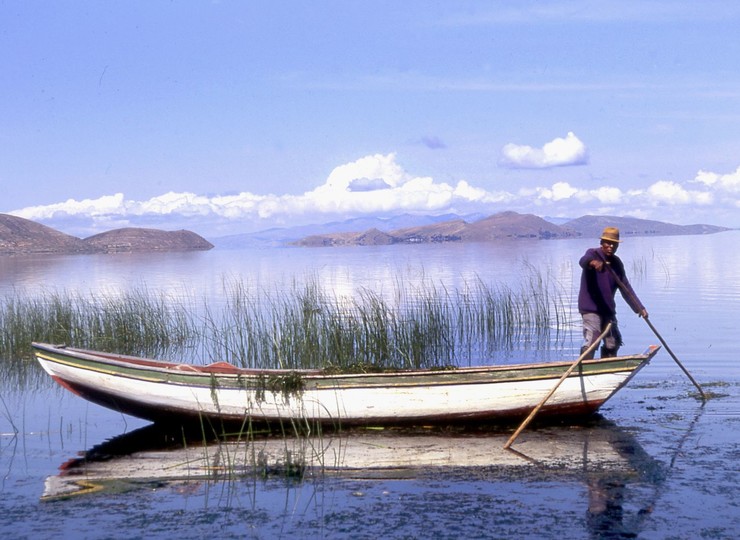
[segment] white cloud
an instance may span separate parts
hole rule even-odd
[[[620,189],[608,186],[600,187],[596,189],[588,190],[577,188],[566,182],[558,182],[549,187],[540,187],[533,190],[531,194],[541,201],[546,201],[557,202],[561,201],[574,200],[580,203],[597,202],[603,204],[616,204],[623,200],[624,195]],[[521,191],[520,194],[525,197],[528,191]]]
[[[650,200],[655,204],[682,205],[694,204],[701,205],[707,205],[713,202],[713,194],[705,191],[687,190],[681,185],[671,181],[658,181],[647,188],[647,194]]]
[[[382,180],[390,187],[397,187],[402,185],[411,178],[395,161],[396,157],[395,152],[387,155],[378,154],[362,158],[354,162],[339,166],[332,171],[324,185],[320,187],[315,191],[338,194],[344,191],[351,191],[352,184],[359,179],[367,179]]]
[[[118,192],[116,195],[104,196],[97,199],[85,199],[81,201],[70,199],[64,202],[49,205],[28,207],[11,213],[17,216],[33,220],[43,220],[52,218],[61,215],[82,215],[97,216],[125,212],[124,194]]]
[[[565,182],[559,182],[554,184],[551,189],[546,190],[547,198],[551,198],[551,199],[556,201],[570,198],[579,193],[578,189],[574,188],[569,184]]]
[[[591,191],[595,199],[602,203],[607,204],[616,204],[620,203],[623,199],[624,193],[618,188],[605,186]]]
[[[541,148],[534,148],[530,146],[510,143],[502,148],[499,164],[506,167],[515,168],[539,169],[588,164],[588,153],[586,147],[573,132],[569,132],[565,138],[557,138],[547,143]]]
[[[586,189],[565,181],[556,182],[551,185],[520,189],[515,192],[490,190],[463,180],[452,183],[435,181],[431,176],[413,176],[397,162],[396,154],[385,155],[370,155],[335,168],[324,183],[303,194],[257,194],[246,192],[230,195],[205,196],[187,192],[170,192],[142,201],[127,199],[122,193],[79,201],[73,199],[51,205],[28,207],[11,213],[81,236],[125,226],[171,228],[188,228],[202,234],[218,235],[267,229],[271,227],[315,223],[364,215],[388,215],[400,213],[436,214],[449,212],[466,213],[494,213],[503,209],[532,213],[577,217],[584,214],[609,213],[647,217],[683,223],[687,221],[737,226],[737,210],[740,206],[740,168],[728,174],[700,171],[695,178],[682,183],[662,179],[646,187],[624,190],[607,185]]]
[[[694,183],[698,183],[721,192],[740,194],[740,166],[734,172],[724,175],[701,170],[697,174]]]

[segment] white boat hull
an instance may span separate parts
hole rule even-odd
[[[154,420],[170,417],[202,417],[248,422],[302,420],[327,424],[393,424],[456,421],[521,417],[538,404],[568,367],[568,363],[496,367],[466,368],[444,371],[407,371],[374,374],[328,375],[315,371],[298,372],[245,370],[219,365],[212,368],[137,360],[126,357],[38,345],[36,354],[41,366],[60,384],[90,400],[121,411]],[[583,363],[583,367],[564,380],[542,409],[542,413],[587,414],[596,410],[644,366],[657,351],[656,346],[643,355]],[[300,388],[274,388],[287,380],[298,380]]]

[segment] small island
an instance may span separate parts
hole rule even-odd
[[[135,252],[155,252],[209,250],[215,246],[195,233],[187,230],[171,231],[143,228],[123,228],[113,230],[82,239],[63,233],[52,228],[26,219],[6,214],[0,214],[0,255],[31,254],[81,254]]]

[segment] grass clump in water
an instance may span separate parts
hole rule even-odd
[[[18,293],[14,293],[0,300],[0,358],[25,358],[31,355],[30,345],[33,341],[57,344],[69,344],[77,347],[115,351],[125,354],[158,356],[188,346],[199,336],[192,309],[162,294],[152,293],[145,289],[134,289],[115,296],[85,296],[81,294],[54,291],[42,293],[32,297]]]
[[[491,362],[500,351],[549,347],[567,317],[565,304],[550,279],[534,271],[521,287],[491,286],[479,280],[456,289],[429,283],[413,286],[396,285],[389,295],[367,288],[359,289],[352,297],[340,296],[323,289],[316,278],[275,292],[249,287],[240,279],[224,283],[225,303],[185,301],[141,288],[111,296],[96,297],[70,293],[48,292],[31,297],[15,293],[0,300],[0,355],[4,358],[30,357],[30,342],[37,341],[144,356],[176,358],[199,362],[226,361],[244,367],[294,370],[303,368],[324,369],[328,372],[371,372],[412,368],[439,368]]]
[[[495,357],[497,351],[529,347],[546,349],[567,318],[565,304],[560,296],[550,294],[551,282],[536,274],[520,289],[489,286],[479,281],[454,290],[428,283],[413,287],[398,287],[388,296],[364,287],[349,298],[331,294],[319,286],[316,280],[276,293],[249,289],[240,281],[227,284],[228,304],[219,315],[209,311],[203,329],[204,354],[215,360],[225,360],[245,367],[260,368],[279,367],[285,369],[316,368],[333,372],[348,371],[371,372],[410,368],[442,368],[461,365]]]

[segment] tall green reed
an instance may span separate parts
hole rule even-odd
[[[0,300],[0,358],[28,357],[32,340],[133,354],[185,359],[198,362],[227,361],[244,367],[267,368],[372,371],[407,368],[439,368],[477,363],[491,363],[500,351],[547,348],[570,316],[560,288],[552,277],[529,267],[521,286],[491,285],[478,279],[454,289],[428,281],[412,285],[397,279],[390,293],[362,287],[349,297],[325,289],[318,278],[296,281],[281,289],[266,290],[237,279],[223,281],[223,302],[174,297],[140,288],[114,295],[96,296],[50,291],[30,296],[15,293]]]
[[[174,349],[185,347],[198,337],[197,327],[194,323],[192,307],[168,297],[161,293],[154,293],[145,289],[136,289],[113,295],[86,296],[80,293],[48,291],[31,296],[16,292],[0,299],[0,358],[22,358],[30,356],[30,343],[36,341],[90,348],[112,349],[125,354],[161,354]]]
[[[519,348],[546,348],[553,339],[558,339],[562,327],[571,318],[561,290],[551,277],[530,269],[530,277],[518,288],[488,285],[479,280],[455,290],[429,282],[411,286],[399,282],[391,293],[383,294],[370,288],[361,288],[351,297],[338,296],[323,289],[316,279],[276,292],[248,288],[242,281],[225,283],[227,304],[222,313],[209,310],[204,325],[203,354],[213,359],[226,360],[247,367],[313,368],[364,371],[405,368],[442,367],[489,360],[500,350],[510,351]]]

